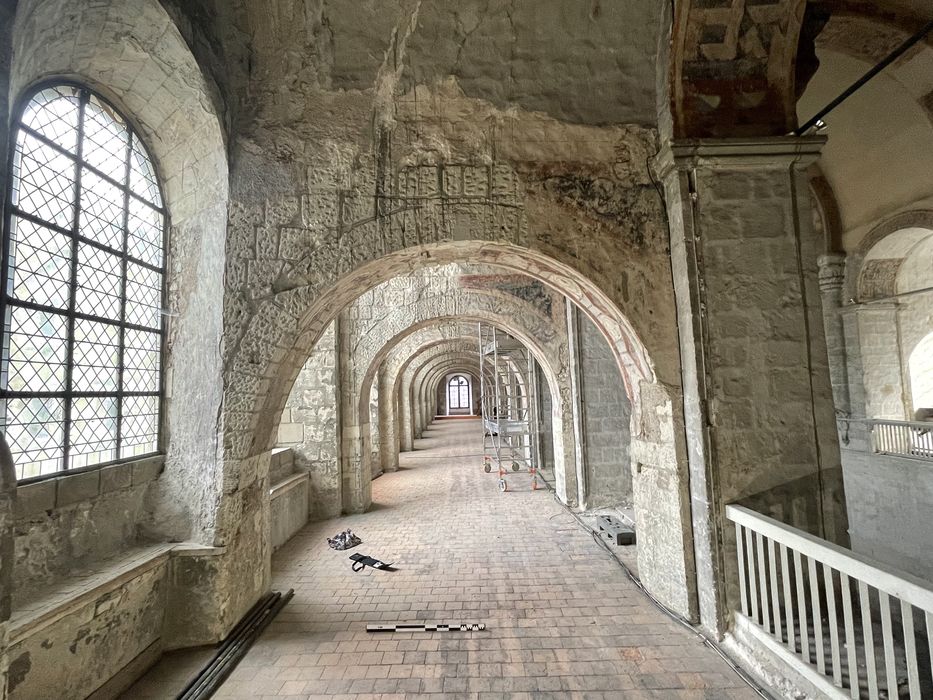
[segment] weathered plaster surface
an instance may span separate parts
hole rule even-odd
[[[802,494],[819,502],[819,521],[815,523],[789,507],[783,511],[789,525],[818,530],[822,537],[844,540],[846,527],[839,468],[839,456],[815,262],[822,244],[810,231],[809,202],[804,169],[819,151],[820,139],[765,139],[719,143],[691,142],[676,146],[664,162],[670,211],[674,270],[680,314],[687,434],[691,468],[690,479],[698,567],[701,617],[709,628],[720,629],[724,612],[734,599],[734,547],[728,527],[717,532],[724,504],[748,498],[757,505],[772,496],[787,500]],[[725,594],[716,581],[722,581],[729,590]],[[731,601],[723,608],[723,594]]]
[[[14,33],[14,59],[10,93],[16,96],[37,80],[51,75],[74,77],[101,91],[132,118],[158,167],[171,226],[168,256],[168,343],[164,371],[166,378],[165,426],[168,455],[166,470],[172,476],[153,491],[151,527],[179,540],[196,535],[209,541],[222,491],[222,471],[220,463],[222,310],[217,301],[221,294],[224,265],[228,166],[221,128],[210,97],[212,89],[174,24],[156,0],[112,0],[101,3],[75,3],[64,0],[25,0],[18,4]],[[183,399],[175,400],[176,389],[185,393]]]
[[[338,432],[339,388],[335,324],[331,324],[319,340],[295,381],[288,399],[279,432],[279,444],[291,447],[295,455],[295,467],[299,470],[307,471],[311,477],[309,488],[309,512],[312,520],[331,517],[340,513],[339,456]]]
[[[632,482],[632,467],[630,453],[630,435],[631,407],[621,376],[604,338],[588,319],[581,318],[579,332],[579,344],[583,428],[586,474],[587,508],[599,508],[612,505],[633,506]]]

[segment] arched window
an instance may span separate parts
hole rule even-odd
[[[448,409],[468,409],[471,407],[470,398],[469,383],[467,379],[460,374],[450,379],[448,383]]]
[[[0,425],[13,453],[18,479],[30,478],[153,453],[159,450],[164,246],[166,219],[158,180],[144,145],[122,115],[103,99],[80,85],[57,85],[40,89],[27,100],[15,120],[10,194],[5,219],[2,309],[4,322],[0,383]]]

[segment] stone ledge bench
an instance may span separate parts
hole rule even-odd
[[[8,657],[10,661],[7,685],[9,700],[31,700],[35,698],[68,698],[103,700],[117,697],[160,657],[166,646],[163,639],[165,618],[172,595],[172,561],[179,557],[215,555],[221,550],[187,543],[140,545],[112,558],[76,572],[65,580],[38,590],[14,609],[8,625]]]

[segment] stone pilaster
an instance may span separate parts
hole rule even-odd
[[[671,235],[671,250],[681,349],[685,423],[690,474],[691,504],[701,624],[716,634],[724,633],[738,598],[733,526],[724,519],[724,505],[739,502],[821,535],[838,532],[837,526],[827,527],[825,520],[845,516],[840,504],[841,474],[816,270],[819,243],[811,233],[806,168],[819,156],[822,138],[793,138],[698,140],[669,144],[656,161],[666,193]],[[817,518],[795,523],[795,514],[817,514]]]
[[[845,258],[843,254],[834,253],[820,256],[818,260],[819,271],[818,276],[830,375],[836,412],[840,418],[848,418],[851,414],[844,320],[842,312],[845,275]]]

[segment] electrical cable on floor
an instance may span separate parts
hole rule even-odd
[[[591,535],[596,542],[608,553],[623,570],[626,575],[635,585],[652,603],[659,611],[691,632],[701,640],[704,645],[716,652],[731,669],[757,694],[765,700],[774,700],[774,696],[758,683],[756,679],[737,664],[718,644],[685,618],[667,607],[651,593],[634,573],[582,518],[559,500],[553,488],[548,482],[544,481],[546,487],[552,494],[556,503],[572,516],[579,526]]]

